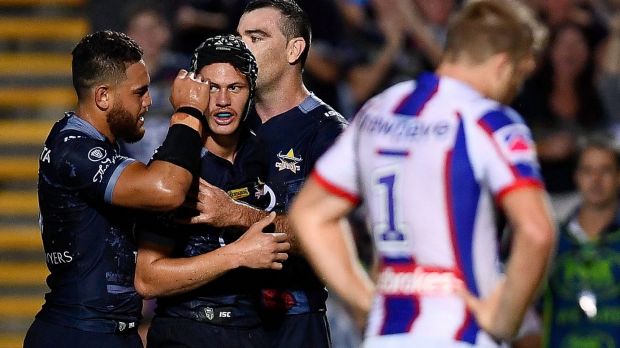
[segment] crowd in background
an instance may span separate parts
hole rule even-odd
[[[513,105],[523,116],[533,131],[546,185],[555,200],[558,216],[565,217],[574,203],[575,188],[572,177],[576,163],[576,151],[580,137],[593,132],[618,132],[620,97],[620,2],[613,0],[526,0],[549,28],[549,43],[539,56],[538,69],[527,82]],[[304,74],[309,89],[348,118],[353,117],[360,105],[378,92],[395,83],[416,77],[422,71],[432,70],[439,60],[449,18],[461,3],[457,0],[299,0],[299,4],[307,13],[313,28],[312,46]],[[142,45],[153,83],[154,104],[149,123],[157,124],[155,114],[168,114],[165,90],[178,68],[187,66],[194,48],[206,37],[234,31],[246,0],[187,0],[149,3],[119,1],[122,16],[105,16],[103,6],[92,3],[93,30],[110,28],[127,32]],[[151,134],[146,137],[160,139],[164,134]]]
[[[574,179],[580,142],[588,135],[595,134],[611,137],[620,135],[620,0],[523,0],[536,12],[549,29],[548,45],[539,53],[537,69],[524,85],[512,106],[521,114],[533,132],[545,185],[551,196],[558,221],[566,219],[580,201]],[[423,71],[433,70],[440,59],[449,17],[460,5],[460,0],[297,0],[310,19],[313,31],[312,44],[304,74],[306,84],[312,92],[350,119],[364,102],[387,87],[401,81],[414,78]],[[135,158],[146,162],[165,136],[171,111],[167,98],[170,86],[179,68],[187,68],[194,48],[206,38],[218,34],[234,32],[246,0],[173,0],[161,2],[116,1],[91,2],[92,30],[109,29],[124,31],[142,46],[151,78],[152,107],[146,118],[146,137],[140,142],[125,148]],[[334,335],[334,346],[354,346],[357,342],[356,335],[342,336]],[[356,332],[354,323],[332,321],[332,330],[339,332]]]

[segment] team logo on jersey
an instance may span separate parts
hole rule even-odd
[[[212,320],[214,317],[214,312],[213,308],[209,307],[205,307],[207,308],[204,308],[205,317],[209,320]]]
[[[519,124],[513,124],[503,127],[496,131],[494,136],[502,151],[509,161],[514,162],[529,162],[535,158],[535,152],[533,143],[529,131],[525,125]]]
[[[508,134],[506,140],[507,145],[509,150],[512,152],[527,151],[531,150],[531,148],[529,144],[527,139],[521,134]]]
[[[249,196],[250,194],[248,187],[244,187],[244,188],[230,190],[227,192],[230,197],[234,200],[238,200]]]
[[[300,170],[300,166],[296,164],[302,161],[302,157],[296,157],[292,148],[283,156],[280,151],[277,156],[281,161],[275,164],[279,171],[285,170],[289,170],[294,173],[296,173]]]
[[[105,149],[104,149],[100,147],[96,147],[91,149],[88,153],[88,159],[93,162],[96,162],[101,160],[106,157],[107,153],[106,153]]]

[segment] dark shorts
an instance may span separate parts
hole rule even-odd
[[[143,346],[140,338],[136,330],[123,333],[110,333],[90,332],[51,323],[36,318],[27,333],[24,342],[24,348],[80,348],[84,347],[93,348],[142,348]]]
[[[331,348],[331,340],[328,322],[326,317],[325,312],[312,312],[314,313],[297,314],[284,316],[280,318],[272,318],[265,322],[265,329],[271,343],[268,347],[277,348],[288,348],[292,347],[299,348]]]
[[[150,348],[201,347],[248,347],[263,348],[268,346],[268,342],[263,328],[259,326],[255,327],[245,327],[225,326],[215,325],[184,318],[162,317],[156,316],[153,320],[147,336],[147,346]]]

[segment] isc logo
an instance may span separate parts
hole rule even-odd
[[[230,318],[231,316],[231,312],[220,312],[219,315],[220,318]]]

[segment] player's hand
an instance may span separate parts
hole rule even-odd
[[[287,240],[287,235],[284,233],[265,233],[264,230],[271,226],[275,218],[276,214],[272,212],[269,215],[255,223],[237,240],[231,244],[237,251],[239,255],[240,265],[249,268],[282,270],[282,262],[288,258],[288,252],[290,248],[290,244]]]
[[[498,320],[499,312],[501,309],[499,305],[500,299],[505,287],[505,279],[501,279],[498,283],[495,288],[489,296],[483,299],[478,298],[468,291],[466,287],[464,286],[457,289],[457,293],[463,298],[468,308],[475,317],[478,324],[483,330],[496,339],[506,340],[511,338],[513,333],[503,327],[501,320]]]
[[[208,224],[217,227],[224,227],[234,225],[234,221],[232,221],[237,203],[223,190],[215,186],[210,184],[205,179],[199,178],[198,192],[189,193],[184,206],[196,210],[200,214],[190,218],[177,220],[178,223],[195,224]]]
[[[200,74],[190,73],[183,69],[181,69],[178,74],[173,83],[171,92],[170,101],[174,110],[184,106],[193,107],[205,113],[207,110],[209,104],[210,90],[210,82],[204,79]]]

